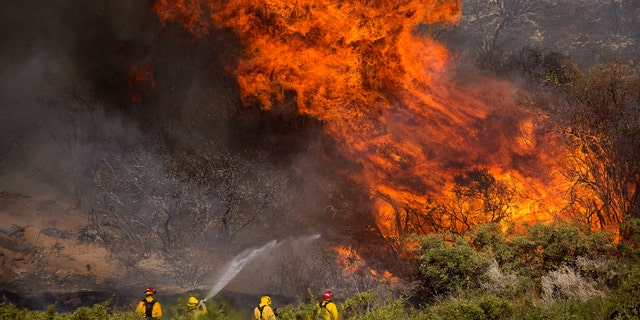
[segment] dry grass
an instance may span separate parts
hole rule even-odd
[[[548,276],[543,276],[541,280],[542,284],[542,300],[546,303],[552,303],[559,299],[564,300],[571,298],[584,302],[596,297],[604,295],[603,293],[595,288],[593,282],[583,277],[573,269],[565,266],[555,271],[549,272]]]
[[[506,274],[502,272],[497,261],[493,259],[493,261],[489,267],[487,274],[489,281],[486,281],[481,284],[483,288],[489,291],[497,294],[509,292],[513,290],[518,286],[519,282],[518,277],[514,274]]]

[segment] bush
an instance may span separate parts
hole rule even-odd
[[[628,258],[636,260],[640,259],[640,218],[630,218],[625,220],[621,228],[621,236],[622,240],[619,245],[619,249],[624,256]]]
[[[500,298],[494,295],[489,294],[481,297],[478,303],[487,319],[491,320],[506,319],[510,319],[514,313],[514,309],[510,302],[506,299]]]
[[[438,319],[446,320],[451,319],[499,320],[506,319],[512,319],[514,312],[514,307],[508,300],[500,298],[491,294],[486,294],[478,297],[474,297],[467,299],[453,299],[444,301],[436,306],[433,310]]]
[[[289,305],[284,306],[277,309],[277,316],[278,320],[305,320],[312,319],[316,311],[316,304],[310,303],[309,304]]]
[[[458,298],[447,298],[419,309],[408,308],[401,299],[388,299],[380,301],[377,293],[371,291],[356,294],[342,303],[337,303],[341,320],[386,320],[391,319],[420,320],[447,320],[451,319],[462,320],[468,319],[479,320],[560,320],[571,319],[588,320],[613,319],[618,320],[625,319],[629,320],[638,319],[638,304],[637,289],[640,284],[639,269],[627,275],[629,280],[637,279],[622,287],[611,299],[597,298],[586,301],[571,299],[542,304],[532,300],[522,299],[504,298],[478,291],[468,291]],[[109,301],[89,307],[80,307],[72,313],[57,313],[54,305],[49,306],[46,311],[33,311],[17,308],[6,301],[0,304],[0,319],[17,320],[140,320],[140,315],[134,312],[117,312],[111,310]],[[313,320],[317,304],[312,302],[295,305],[288,305],[277,309],[278,320]],[[225,305],[207,301],[210,312],[204,319],[245,319],[232,309]],[[162,318],[168,320],[192,320],[185,314],[172,316],[168,314]]]
[[[26,314],[30,312],[25,309],[19,309],[12,304],[7,302],[5,298],[1,304],[0,302],[0,319],[15,320],[26,319]]]
[[[378,305],[379,301],[379,297],[378,293],[370,291],[359,293],[355,293],[353,297],[346,299],[342,305],[345,312],[349,313],[353,315],[358,315],[365,314],[373,309]]]
[[[366,312],[350,313],[348,309],[344,311],[344,319],[361,320],[376,320],[399,319],[406,319],[404,312],[403,302],[399,299],[390,299],[383,304],[382,304]]]
[[[35,311],[24,309],[19,309],[12,304],[4,301],[0,305],[0,319],[7,320],[94,320],[140,320],[140,315],[134,312],[121,312],[111,311],[111,301],[109,300],[104,302],[96,304],[92,307],[79,307],[74,312],[61,314],[56,311],[55,305],[49,305],[45,311]]]
[[[199,319],[204,320],[211,319],[214,320],[236,320],[244,319],[240,313],[235,310],[224,301],[207,300],[206,303],[207,309],[207,313]],[[176,304],[170,307],[171,315],[173,320],[192,320],[193,318],[187,304],[189,296],[185,296],[177,299]],[[170,318],[165,315],[162,319],[166,319]]]
[[[428,235],[423,238],[419,252],[418,263],[419,263],[417,280],[420,285],[419,294],[426,301],[435,297],[461,293],[465,290],[480,288],[482,282],[486,280],[486,273],[491,263],[489,256],[483,253],[475,251],[465,239],[459,236],[448,234],[446,235]],[[451,236],[453,241],[446,241],[445,236]]]
[[[435,312],[439,319],[446,320],[486,320],[484,312],[480,306],[476,303],[468,300],[450,300],[445,302],[436,309]]]
[[[576,267],[576,262],[579,257],[594,259],[609,256],[614,249],[613,234],[602,232],[586,233],[581,231],[578,227],[563,223],[556,223],[548,225],[538,224],[531,226],[526,234],[501,243],[496,252],[496,258],[500,266],[507,271],[512,271],[524,276],[530,276],[539,280],[544,274],[558,269],[563,266]]]
[[[474,227],[463,235],[467,237],[468,241],[475,250],[483,252],[492,252],[498,247],[505,241],[501,227],[498,223],[490,222],[491,223],[482,224]]]
[[[629,268],[628,267],[626,272],[620,274],[618,280],[620,285],[607,296],[607,315],[609,319],[640,319],[640,266],[634,265]]]

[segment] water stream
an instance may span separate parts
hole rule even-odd
[[[223,289],[244,267],[248,263],[261,254],[279,246],[286,241],[278,242],[273,240],[259,248],[253,248],[244,250],[225,265],[216,280],[212,288],[204,299],[207,300],[213,297]],[[314,235],[301,237],[289,241],[296,243],[306,244],[313,240],[319,239],[320,235],[316,234]]]

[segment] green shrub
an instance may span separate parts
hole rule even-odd
[[[111,301],[109,300],[104,302],[96,304],[90,308],[88,307],[80,307],[70,313],[58,313],[56,309],[55,304],[49,305],[45,311],[39,311],[23,309],[18,309],[12,304],[5,301],[0,304],[0,319],[14,320],[140,320],[140,315],[134,312],[123,312],[111,311]]]
[[[610,319],[640,319],[640,266],[635,264],[627,267],[626,270],[622,269],[618,280],[619,286],[614,289],[607,297],[607,304],[606,308],[608,317]]]
[[[0,305],[0,319],[13,320],[17,320],[26,319],[27,315],[30,312],[26,309],[19,309],[12,304],[7,302],[5,297]]]
[[[619,249],[622,254],[627,258],[632,259],[636,261],[640,259],[640,219],[636,218],[630,218],[625,220],[621,227],[621,241],[619,245]]]
[[[207,309],[207,313],[199,319],[205,320],[209,319],[224,320],[229,320],[244,319],[242,315],[238,311],[234,309],[225,301],[207,300],[206,303]],[[187,304],[189,296],[185,296],[177,299],[175,304],[169,307],[171,319],[176,320],[192,320],[191,312]],[[165,319],[169,319],[168,314],[162,318]]]
[[[534,306],[530,304],[524,305],[522,309],[522,317],[518,317],[513,319],[534,320],[542,319],[555,320],[595,320],[608,319],[605,315],[604,300],[598,298],[584,302],[575,299],[571,299],[547,305],[540,305]]]
[[[346,299],[342,305],[342,307],[347,314],[354,315],[361,315],[371,311],[377,306],[379,301],[379,297],[378,293],[370,291],[365,291],[367,292],[355,293],[353,297]]]
[[[431,307],[430,316],[424,316],[414,319],[443,320],[455,319],[500,320],[566,320],[570,319],[591,320],[609,319],[604,308],[605,300],[599,298],[584,302],[571,299],[546,305],[538,303],[533,303],[529,300],[510,300],[497,297],[490,294],[486,295],[472,295],[466,299],[452,299],[444,300]]]
[[[492,320],[506,319],[510,319],[514,312],[513,307],[509,301],[505,299],[500,298],[494,295],[489,294],[481,297],[478,303],[487,319]]]
[[[376,320],[399,319],[406,319],[404,312],[404,308],[401,299],[390,299],[385,303],[377,306],[377,307],[365,312],[354,314],[350,314],[345,309],[344,315],[345,319],[360,320]]]
[[[483,320],[487,319],[482,308],[476,303],[472,301],[468,300],[460,299],[452,299],[444,302],[440,305],[434,311],[438,318],[444,320]]]
[[[303,320],[314,319],[313,315],[315,315],[317,308],[317,303],[308,303],[306,304],[292,305],[288,305],[281,307],[277,309],[278,320]]]
[[[479,288],[482,282],[486,280],[485,275],[491,263],[490,257],[484,253],[475,251],[465,239],[459,236],[448,234],[436,234],[423,236],[419,252],[418,263],[419,263],[417,280],[420,285],[419,295],[426,301],[434,297],[460,293],[466,290]],[[451,237],[453,241],[447,241],[444,237]]]
[[[467,237],[468,241],[475,250],[482,252],[492,252],[501,244],[505,241],[503,235],[503,231],[501,230],[501,226],[497,223],[490,222],[485,224],[478,225],[474,227],[463,235]]]
[[[400,299],[389,299],[380,302],[377,292],[368,292],[358,293],[338,305],[342,320],[393,320],[397,319],[412,320],[463,320],[467,319],[480,320],[564,320],[568,319],[591,320],[609,319],[620,320],[624,319],[628,320],[639,319],[637,311],[639,277],[640,273],[636,270],[625,276],[631,281],[619,290],[611,299],[598,298],[587,301],[581,301],[572,299],[545,304],[529,299],[510,299],[476,291],[467,291],[459,298],[447,298],[418,309],[410,308]],[[57,313],[54,305],[49,306],[46,311],[33,311],[17,308],[6,301],[0,304],[0,319],[15,320],[75,320],[79,319],[98,320],[140,320],[140,315],[134,312],[122,312],[112,311],[108,301],[90,307],[81,307],[70,313]],[[277,310],[279,320],[312,320],[317,306],[313,301],[312,303],[285,306]],[[245,319],[224,303],[208,301],[207,305],[211,311],[205,319]],[[162,319],[169,320],[191,320],[186,314],[174,316],[167,314]]]
[[[445,300],[435,305],[432,312],[437,316],[437,319],[471,319],[494,320],[501,320],[512,319],[515,314],[515,307],[506,299],[500,298],[492,294],[477,295],[471,294],[469,298],[461,298]]]
[[[289,305],[284,306],[277,309],[278,320],[305,320],[312,319],[316,311],[316,305],[311,303],[307,304]]]
[[[554,223],[552,224],[537,224],[530,227],[525,235],[518,236],[508,241],[502,242],[495,252],[498,263],[506,270],[516,272],[521,275],[528,276],[538,279],[549,271],[556,270],[563,266],[575,267],[578,257],[593,259],[610,256],[615,248],[612,234],[604,232],[585,233],[577,227],[564,223]]]

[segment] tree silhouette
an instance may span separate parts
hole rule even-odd
[[[475,168],[455,177],[453,190],[454,198],[448,210],[452,218],[452,228],[461,232],[471,229],[473,226],[490,222],[500,222],[509,215],[509,210],[513,205],[516,193],[514,189],[509,187],[503,182],[499,181],[489,172],[487,168]]]
[[[640,128],[640,71],[636,64],[619,61],[612,61],[600,64],[582,74],[565,90],[557,91],[547,103],[554,124],[560,137],[566,142],[569,166],[565,173],[572,183],[568,193],[572,202],[569,211],[582,222],[598,228],[616,229],[626,216],[635,217],[640,216],[640,204],[638,195],[640,191]]]
[[[104,159],[94,174],[94,178],[98,200],[92,214],[92,228],[103,243],[129,271],[135,271],[142,259],[153,256],[162,260],[175,277],[177,284],[192,288],[201,283],[210,268],[205,267],[213,261],[204,257],[213,256],[217,249],[232,252],[235,237],[246,229],[260,230],[287,218],[293,198],[287,174],[263,164],[258,167],[255,158],[248,160],[225,153],[209,155],[192,151],[183,153],[162,151],[149,152],[148,147],[144,150],[139,149],[123,154]]]

